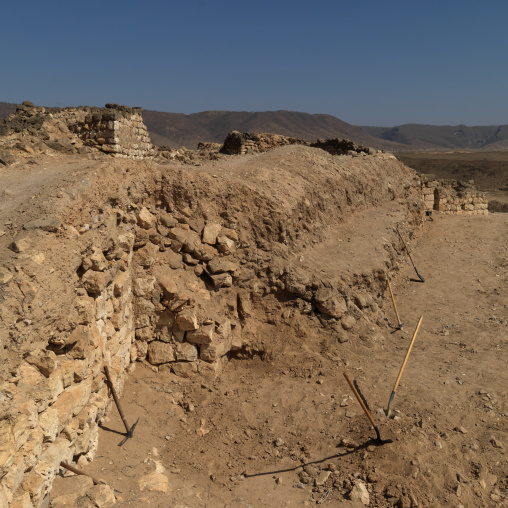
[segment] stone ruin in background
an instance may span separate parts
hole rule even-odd
[[[127,157],[135,159],[140,159],[152,154],[153,148],[150,138],[142,117],[142,108],[122,106],[115,104],[106,104],[104,108],[84,106],[60,108],[47,108],[33,105],[30,101],[26,101],[16,107],[16,112],[5,119],[0,119],[0,135],[6,136],[17,133],[25,133],[40,137],[45,146],[40,146],[41,152],[48,148],[59,152],[70,153],[83,151],[77,146],[77,140],[70,139],[69,134],[74,134],[84,147],[94,148],[116,157]],[[31,146],[14,146],[6,148],[18,148],[30,152]],[[64,123],[63,127],[67,132],[58,129],[58,121]]]
[[[488,204],[487,193],[479,191],[474,187],[474,181],[465,182],[459,181],[438,179],[435,175],[429,174],[421,174],[422,188],[425,209],[427,212],[436,211],[448,214],[467,215],[488,215]]]

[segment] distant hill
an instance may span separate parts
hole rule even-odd
[[[438,126],[418,124],[406,124],[394,127],[378,127],[360,126],[359,129],[366,133],[379,138],[413,147],[421,147],[434,150],[440,149],[453,150],[504,150],[508,149],[508,125],[488,126],[475,126],[471,127],[463,125],[451,126]]]
[[[175,148],[182,146],[194,149],[200,141],[222,143],[229,132],[236,130],[242,132],[260,132],[273,133],[307,140],[313,142],[319,139],[346,138],[362,145],[393,151],[402,151],[407,150],[406,146],[373,136],[331,115],[319,114],[312,114],[290,111],[244,112],[222,111],[207,111],[188,115],[144,110],[143,117],[154,144],[159,145],[165,145]]]

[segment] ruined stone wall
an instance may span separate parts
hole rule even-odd
[[[145,125],[142,118],[142,109],[107,103],[105,108],[95,108],[85,107],[60,109],[52,112],[53,117],[63,120],[72,132],[76,134],[86,146],[91,146],[117,157],[142,158],[150,154],[152,149],[152,145]]]
[[[261,153],[282,146],[293,144],[309,145],[305,140],[298,139],[275,134],[259,133],[242,133],[234,131],[228,134],[220,151],[225,154],[232,155],[236,155],[254,153]]]
[[[314,143],[309,144],[311,147],[323,149],[332,155],[359,155],[364,154],[364,155],[377,153],[377,150],[359,145],[347,139],[334,138],[326,140],[319,139]]]
[[[61,323],[53,315],[54,327],[47,338],[47,346],[33,349],[23,355],[23,360],[12,371],[12,377],[0,386],[0,500],[14,505],[39,507],[44,504],[60,462],[75,463],[82,468],[93,459],[98,445],[98,427],[111,403],[102,369],[105,364],[109,366],[117,390],[121,393],[126,370],[130,362],[130,352],[134,334],[134,321],[132,309],[131,274],[132,248],[135,236],[127,233],[108,235],[102,244],[95,243],[85,251],[81,266],[74,267],[81,275],[81,285],[76,290],[74,300],[69,302]],[[24,280],[21,274],[4,273],[2,290],[3,304],[9,306],[9,296],[16,297],[16,287],[23,287],[23,293],[35,299],[40,290],[35,283]],[[64,233],[76,241],[80,234],[70,226]],[[19,241],[13,246],[25,256],[28,248]],[[9,314],[4,313],[2,318],[7,319]],[[89,230],[83,227],[82,234]]]
[[[142,118],[142,109],[107,103],[105,108],[89,107],[47,108],[34,106],[30,101],[24,101],[22,105],[17,106],[16,113],[11,115],[0,123],[0,135],[8,135],[14,132],[25,132],[34,135],[39,140],[33,141],[32,145],[41,145],[42,140],[48,146],[69,153],[75,151],[71,146],[78,141],[87,147],[94,148],[117,157],[126,157],[134,159],[138,159],[153,155],[153,149],[147,129]],[[63,122],[62,126],[71,138],[75,135],[77,139],[72,140],[63,146],[56,146],[54,141],[58,139],[57,145],[66,140],[65,133],[51,125],[56,122]],[[34,147],[29,146],[24,149],[34,153]]]
[[[488,215],[488,203],[487,194],[476,189],[473,182],[465,182],[449,180],[441,180],[433,175],[421,175],[422,181],[422,194],[426,211],[439,211],[444,213],[462,215]]]

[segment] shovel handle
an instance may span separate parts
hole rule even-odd
[[[354,385],[351,381],[346,372],[343,373],[343,374],[361,406],[369,420],[373,428],[376,429],[377,427],[367,408],[364,403]]]
[[[396,391],[402,375],[412,349],[414,343],[418,332],[420,327],[423,316],[421,316],[419,320],[415,331],[407,352],[403,363],[393,389],[393,393]]]

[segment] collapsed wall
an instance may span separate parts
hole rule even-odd
[[[438,179],[435,175],[429,174],[420,175],[422,183],[421,190],[424,202],[425,210],[430,211],[434,210],[449,214],[466,215],[488,215],[488,204],[487,193],[479,191],[475,188],[473,181],[465,182],[459,181]]]
[[[303,313],[317,312],[328,325],[347,329],[364,319],[375,322],[383,317],[376,302],[387,270],[397,265],[395,234],[386,246],[384,265],[361,275],[361,285],[355,283],[355,273],[333,286],[318,273],[304,275],[290,260],[306,244],[323,240],[328,225],[343,222],[350,214],[388,202],[399,202],[406,221],[415,226],[421,223],[422,208],[415,174],[392,157],[383,154],[358,158],[336,158],[323,151],[301,146],[282,148],[263,155],[249,165],[240,157],[230,161],[222,172],[215,164],[201,170],[128,161],[91,165],[87,173],[66,184],[72,187],[86,176],[91,184],[73,195],[57,209],[50,206],[52,215],[9,232],[10,257],[0,270],[0,343],[6,356],[0,370],[0,496],[10,502],[25,500],[37,507],[43,505],[61,461],[73,462],[83,469],[97,450],[98,430],[111,403],[102,368],[108,364],[117,390],[121,393],[126,374],[139,362],[146,361],[157,371],[169,370],[182,377],[200,375],[213,380],[236,353],[263,350],[252,309],[269,294],[291,303]]]

